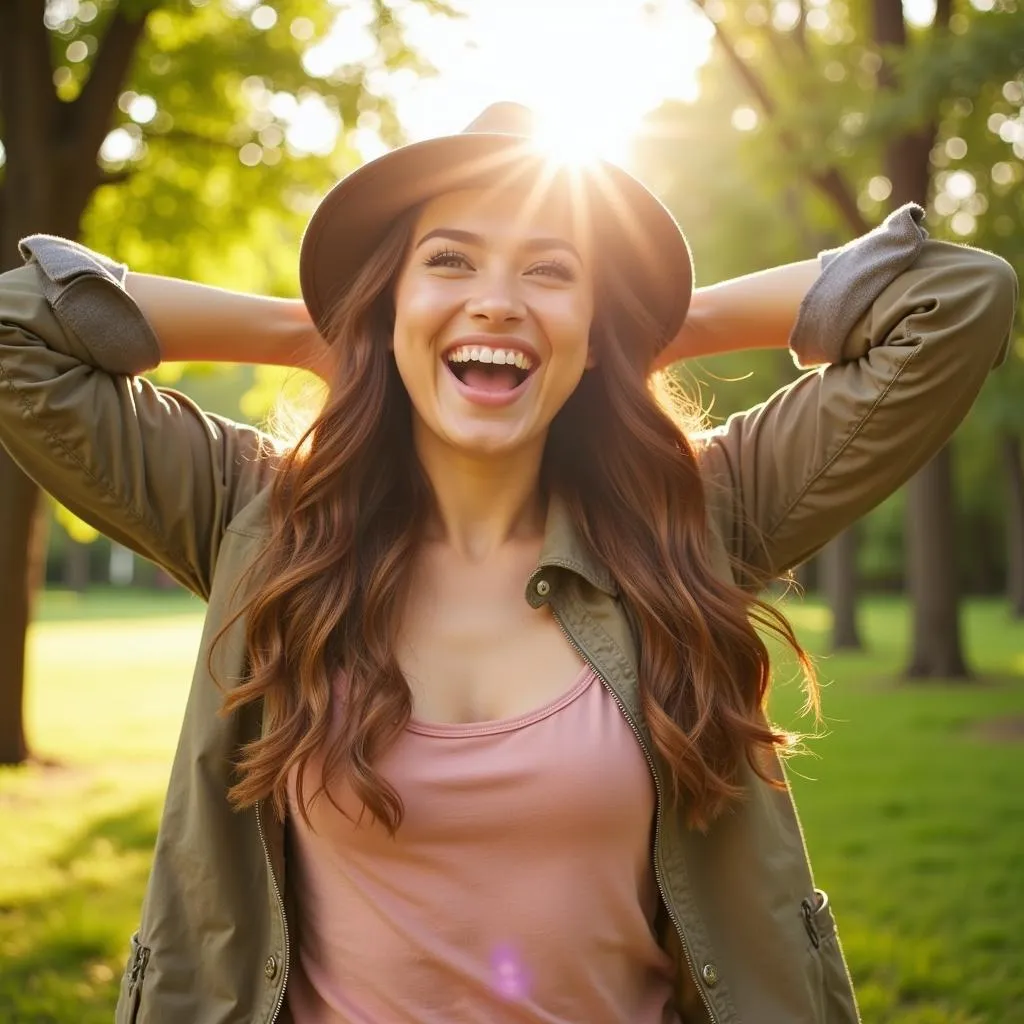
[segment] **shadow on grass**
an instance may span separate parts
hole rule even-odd
[[[159,800],[146,800],[122,812],[95,819],[74,836],[50,860],[48,867],[58,869],[63,882],[40,897],[8,901],[0,910],[0,1021],[16,1021],[20,1024],[97,1024],[111,1020],[129,937],[136,925],[157,832]]]
[[[68,870],[77,862],[96,854],[97,849],[108,851],[116,855],[136,851],[151,851],[155,845],[160,813],[159,803],[150,800],[142,802],[127,811],[98,818],[93,821],[66,845],[53,862],[59,868]]]
[[[129,588],[94,587],[84,593],[50,588],[43,593],[35,614],[35,622],[55,623],[103,620],[107,619],[126,620],[202,615],[205,610],[205,602],[181,588],[175,588],[165,591],[140,590]]]

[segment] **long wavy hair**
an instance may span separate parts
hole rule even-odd
[[[388,345],[394,324],[394,284],[408,247],[415,210],[394,224],[332,314],[328,330],[338,360],[326,401],[316,421],[282,458],[270,495],[271,538],[259,561],[243,607],[249,674],[224,697],[225,714],[262,701],[264,732],[241,750],[230,798],[238,808],[269,798],[278,816],[286,815],[288,775],[296,770],[298,807],[308,824],[311,801],[343,778],[368,812],[394,835],[403,817],[402,799],[374,765],[411,719],[412,697],[394,654],[401,610],[410,585],[410,565],[433,503],[432,490],[411,445],[411,405]],[[806,673],[808,705],[817,709],[817,690],[808,660],[782,613],[714,573],[710,558],[704,486],[686,418],[660,376],[649,381],[646,369],[656,353],[656,328],[624,281],[607,276],[596,291],[608,300],[595,311],[591,340],[598,359],[552,422],[543,459],[542,485],[565,500],[579,534],[616,579],[636,631],[640,695],[653,741],[669,770],[673,801],[682,798],[687,824],[703,829],[743,794],[743,761],[770,785],[780,785],[770,751],[789,747],[793,737],[770,726],[765,711],[770,678],[769,652],[757,626],[773,632],[794,650]],[[319,752],[323,756],[322,781],[308,801],[302,783],[308,761]],[[343,677],[345,714],[332,726],[332,683]]]

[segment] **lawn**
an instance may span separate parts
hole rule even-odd
[[[981,676],[972,686],[898,683],[907,609],[896,600],[872,600],[863,611],[871,653],[820,659],[827,729],[790,768],[819,882],[831,894],[867,1024],[1024,1024],[1024,729],[1009,726],[1024,723],[1024,623],[1010,624],[1000,603],[973,602],[967,616],[968,651]],[[141,901],[161,803],[200,629],[202,605],[179,594],[74,596],[48,593],[30,640],[29,723],[36,751],[56,764],[0,772],[0,1022],[27,1024],[108,1024],[121,968]],[[828,622],[827,611],[815,604],[790,601],[786,606],[804,642],[820,652]],[[792,725],[800,694],[783,667],[773,709],[778,719]]]

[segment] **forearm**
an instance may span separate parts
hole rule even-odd
[[[142,310],[157,336],[163,361],[196,361],[229,362],[288,366],[319,372],[327,347],[312,326],[302,301],[278,299],[235,292],[172,278],[129,272],[125,288]]]
[[[817,259],[784,265],[695,290],[689,314],[682,330],[657,358],[652,369],[657,370],[681,360],[747,349],[787,347],[803,299],[822,272]]]

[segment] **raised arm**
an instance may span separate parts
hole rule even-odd
[[[324,376],[329,349],[310,320],[302,300],[288,300],[240,293],[177,279],[147,274],[127,273],[125,290],[136,301],[158,340],[161,357],[163,362],[185,361],[238,362],[300,368]]]
[[[196,286],[140,277],[131,280],[141,302],[125,291],[126,268],[73,243],[38,235],[24,242],[27,264],[0,276],[0,441],[29,476],[87,522],[158,563],[194,592],[207,597],[224,531],[233,518],[266,485],[273,456],[266,439],[256,429],[205,413],[186,397],[136,376],[160,363],[165,345],[171,358],[251,360],[294,350],[296,335],[266,314],[286,307],[260,299],[251,308],[264,316],[244,316],[243,302]]]
[[[821,274],[821,266],[818,260],[807,260],[773,268],[695,290],[689,313],[681,331],[659,355],[651,368],[653,372],[685,359],[717,355],[731,351],[787,347],[803,301]]]
[[[844,528],[889,495],[937,452],[965,416],[991,368],[1004,358],[1017,302],[1017,277],[1007,262],[985,251],[929,240],[918,225],[922,215],[918,207],[903,207],[880,228],[840,250],[823,254],[820,271],[800,263],[777,273],[778,281],[810,280],[803,299],[794,305],[794,293],[782,288],[765,303],[776,311],[760,334],[755,321],[749,324],[753,342],[778,343],[789,310],[791,332],[788,340],[798,365],[817,367],[758,406],[730,418],[722,427],[695,438],[705,473],[712,522],[732,554],[762,574],[775,577],[806,559]],[[733,298],[733,327],[740,308],[756,308]],[[705,331],[702,337],[726,336],[720,331]],[[770,273],[760,276],[759,286],[772,281]]]

